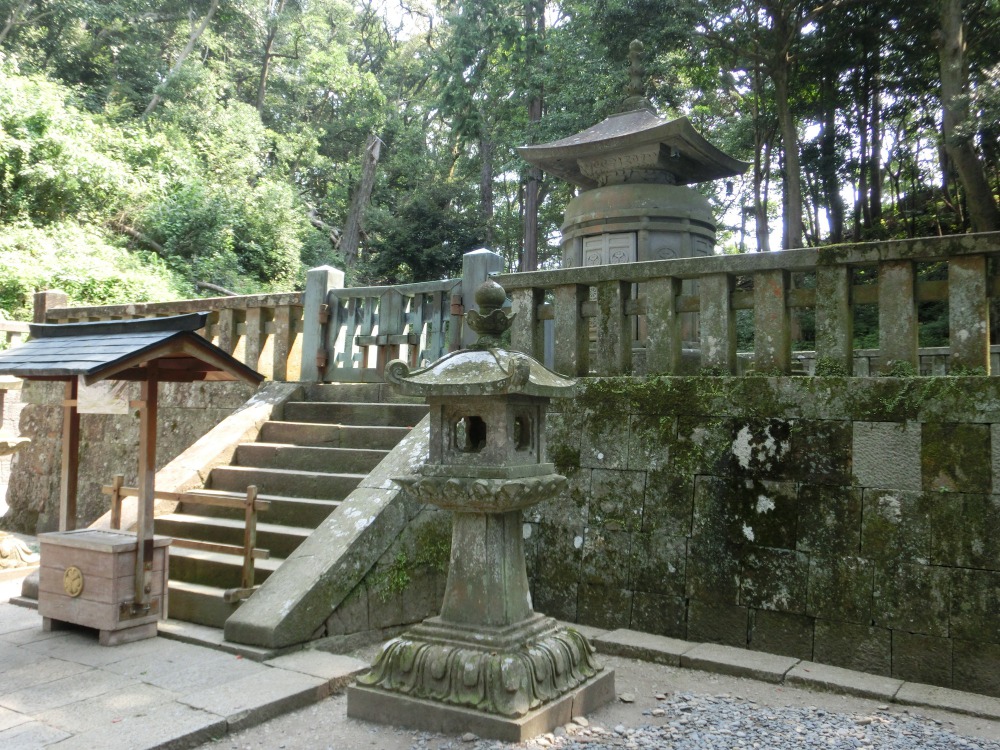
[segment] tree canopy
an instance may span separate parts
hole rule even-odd
[[[647,95],[665,117],[687,115],[711,141],[754,166],[733,184],[702,185],[717,210],[721,246],[730,252],[874,239],[1000,229],[1000,2],[996,0],[885,0],[476,0],[0,0],[0,311],[23,319],[34,287],[59,285],[78,303],[195,296],[199,283],[245,293],[297,287],[306,267],[327,263],[347,268],[351,282],[372,283],[428,280],[458,273],[463,252],[485,246],[502,253],[509,269],[558,264],[559,226],[571,186],[528,168],[515,147],[568,136],[614,113],[625,97],[629,41],[638,37],[646,47]]]

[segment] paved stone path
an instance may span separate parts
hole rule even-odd
[[[0,584],[0,748],[76,750],[134,750],[202,747],[213,750],[355,750],[504,750],[546,748],[676,748],[755,747],[735,735],[737,723],[764,710],[801,712],[792,717],[806,728],[818,717],[817,731],[833,741],[816,747],[880,747],[863,743],[866,734],[891,723],[916,742],[902,748],[1000,748],[1000,699],[918,685],[736,649],[684,642],[625,631],[590,631],[608,666],[615,669],[618,700],[589,717],[589,727],[575,725],[518,745],[372,725],[347,718],[343,686],[370,660],[375,648],[364,649],[348,657],[313,651],[299,652],[260,662],[228,652],[161,637],[111,648],[99,647],[95,632],[84,629],[43,632],[38,613],[6,602],[21,589],[19,579]],[[695,740],[682,736],[686,711],[698,712]],[[733,729],[732,745],[710,744],[725,734],[718,727]],[[675,735],[655,734],[675,723]],[[810,747],[792,743],[773,747]]]

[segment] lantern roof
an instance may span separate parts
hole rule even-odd
[[[576,382],[549,370],[529,355],[504,349],[463,350],[446,355],[427,367],[410,371],[406,363],[399,360],[389,363],[385,370],[385,378],[403,394],[427,397],[468,397],[519,394],[535,397],[552,398],[573,396]]]

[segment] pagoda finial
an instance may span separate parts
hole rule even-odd
[[[626,112],[642,109],[656,110],[644,95],[644,81],[646,77],[646,70],[643,64],[644,45],[640,40],[634,39],[629,46],[629,83],[626,90],[627,96],[623,103],[621,111]]]

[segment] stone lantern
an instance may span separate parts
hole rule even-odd
[[[545,412],[549,398],[572,396],[575,382],[550,371],[529,356],[500,348],[500,337],[513,320],[503,309],[505,291],[489,280],[475,294],[481,312],[469,311],[465,320],[481,336],[472,349],[449,354],[424,369],[412,371],[400,360],[387,365],[385,378],[404,394],[425,396],[430,406],[430,456],[418,475],[395,479],[419,500],[454,512],[451,560],[441,612],[385,644],[371,669],[348,693],[348,716],[436,731],[465,732],[507,741],[519,741],[547,731],[607,702],[614,696],[614,675],[594,661],[593,648],[581,634],[533,611],[525,567],[522,510],[563,491],[567,482],[544,458]]]

